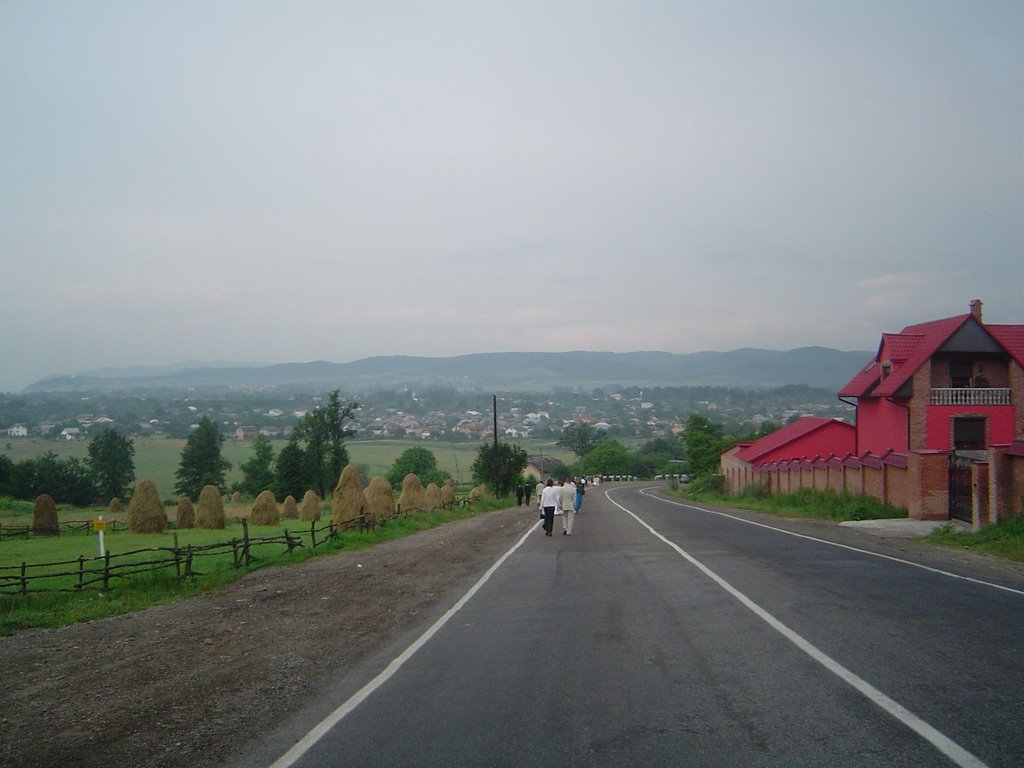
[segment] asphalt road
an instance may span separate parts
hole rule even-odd
[[[1024,595],[1019,587],[973,581],[787,532],[778,527],[656,498],[633,485],[604,486],[590,490],[572,536],[545,537],[538,526],[434,632],[360,693],[340,692],[333,716],[286,754],[292,743],[280,744],[275,766],[396,766],[844,766],[1022,766],[1024,761]],[[389,658],[376,660],[376,675],[400,649],[388,649]]]

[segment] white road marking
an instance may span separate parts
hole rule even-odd
[[[791,531],[718,511],[676,501],[648,493],[648,489],[644,489],[640,492],[653,499],[666,503],[710,514],[716,515],[744,523],[800,538],[903,564],[948,577],[1024,596],[1024,590],[1014,588],[983,580],[957,574],[893,556],[883,554]]]
[[[536,526],[530,525],[523,537],[500,557],[463,596],[441,617],[414,642],[375,677],[319,723],[290,749],[273,763],[269,768],[288,768],[293,765],[318,741],[338,723],[355,709],[375,691],[397,673],[402,666],[436,634],[479,590],[497,570],[536,530]]]
[[[889,697],[843,666],[777,619],[702,563],[660,533],[634,513],[611,498],[607,490],[605,496],[614,504],[632,517],[653,535],[679,554],[798,648],[896,719],[918,734],[954,763],[962,768],[987,768],[985,763]]]

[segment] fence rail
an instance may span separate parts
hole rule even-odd
[[[344,531],[373,529],[377,524],[419,512],[429,512],[433,509],[397,510],[393,515],[380,521],[370,521],[363,516],[337,526],[331,521],[317,528],[318,521],[312,521],[308,529],[293,532],[286,529],[280,534],[259,537],[249,536],[248,520],[241,519],[243,534],[227,541],[205,545],[178,546],[176,532],[174,546],[139,549],[114,555],[107,551],[103,557],[81,557],[71,560],[42,563],[29,563],[25,561],[15,566],[0,566],[0,595],[25,595],[44,592],[62,592],[73,593],[96,587],[107,592],[115,580],[171,569],[178,581],[204,575],[196,569],[197,560],[210,557],[223,557],[230,552],[233,568],[247,567],[259,559],[253,552],[254,547],[284,546],[288,553],[299,547],[316,548],[334,540]]]
[[[31,525],[13,525],[0,522],[0,540],[18,538],[27,539],[35,535],[40,535],[34,533]],[[93,534],[93,520],[75,521],[60,521],[59,528],[61,535],[65,532],[72,534]],[[128,523],[118,520],[111,520],[106,522],[106,533],[112,533],[128,530]]]

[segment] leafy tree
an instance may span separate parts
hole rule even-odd
[[[15,466],[13,461],[7,455],[0,455],[0,496],[14,496],[14,486]]]
[[[135,480],[134,451],[133,441],[122,435],[116,430],[111,429],[104,431],[91,440],[87,448],[86,465],[100,499],[109,500],[115,497],[122,498],[126,496],[129,488]]]
[[[511,494],[522,471],[528,465],[528,453],[522,447],[499,441],[496,446],[488,443],[481,446],[471,468],[472,476],[476,484],[486,484],[494,490],[496,497],[501,498]]]
[[[601,440],[605,439],[604,434],[587,423],[578,423],[574,422],[563,429],[562,435],[556,444],[570,449],[579,457],[584,457],[594,449]]]
[[[634,466],[634,457],[629,450],[615,439],[609,438],[599,442],[580,462],[580,468],[583,474],[622,475],[628,475],[632,473]]]
[[[243,479],[235,485],[234,489],[244,494],[255,497],[264,491],[274,489],[275,480],[274,463],[274,450],[268,437],[261,434],[252,440],[252,456],[246,461],[241,463],[239,467],[243,475]]]
[[[715,474],[719,471],[720,461],[719,454],[734,442],[722,435],[723,426],[697,414],[691,414],[686,421],[686,429],[683,436],[690,473],[696,478]]]
[[[306,453],[298,443],[297,439],[294,434],[288,442],[279,452],[274,463],[274,470],[273,489],[276,495],[280,497],[305,495],[306,491],[311,490],[315,482],[315,476]]]
[[[393,488],[400,488],[406,475],[412,473],[417,475],[424,486],[435,482],[439,487],[451,476],[446,472],[437,469],[437,459],[430,450],[420,447],[414,447],[404,451],[396,460],[385,476]]]
[[[179,468],[174,475],[177,479],[175,493],[192,498],[197,498],[204,486],[211,485],[223,492],[226,472],[231,469],[231,464],[221,454],[224,438],[215,424],[204,415],[197,427],[189,436],[183,449]]]
[[[50,450],[46,453],[33,459],[22,460],[14,466],[13,483],[14,497],[22,499],[34,499],[43,493],[51,496],[56,502],[83,505],[91,504],[95,499],[96,491],[89,473],[84,464],[77,458],[60,458]]]
[[[333,390],[326,406],[307,413],[296,429],[294,434],[298,440],[305,441],[304,450],[314,473],[314,488],[322,499],[327,497],[327,491],[332,491],[340,476],[341,471],[349,462],[348,452],[344,445],[344,439],[356,434],[355,430],[344,425],[346,421],[352,420],[352,415],[358,406],[357,402],[341,403],[339,390]]]

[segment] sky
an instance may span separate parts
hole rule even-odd
[[[1018,0],[733,0],[353,1],[99,0],[90,3],[0,0],[0,391],[16,391],[42,378],[109,367],[176,364],[185,361],[346,362],[377,355],[449,356],[496,351],[725,351],[745,347],[783,350],[812,345],[874,351],[883,332],[966,312],[972,298],[984,301],[986,322],[1024,323],[1024,4]]]

